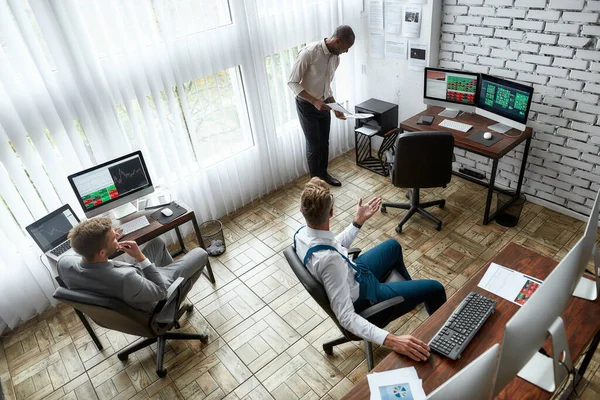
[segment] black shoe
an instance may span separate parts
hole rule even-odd
[[[328,174],[327,174],[323,177],[321,177],[321,179],[331,186],[334,186],[338,187],[342,186],[341,182],[330,175]]]

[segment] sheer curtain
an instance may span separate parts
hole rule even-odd
[[[175,195],[194,209],[199,220],[222,217],[307,172],[303,135],[298,124],[293,96],[286,83],[293,62],[301,46],[328,36],[342,21],[342,0],[135,0],[94,0],[86,1],[0,0],[0,331],[10,329],[52,305],[53,282],[39,259],[40,251],[23,230],[28,224],[66,203],[82,213],[65,176],[82,169],[138,149],[143,152],[154,181],[166,184]],[[351,123],[333,120],[330,153],[334,157],[354,146]],[[335,80],[342,82],[355,74],[351,59],[343,58]],[[338,83],[333,89],[337,100],[355,104],[353,91]]]

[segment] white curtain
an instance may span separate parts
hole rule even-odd
[[[330,35],[342,21],[342,0],[18,0],[0,0],[0,334],[51,306],[54,284],[39,259],[40,252],[24,230],[27,225],[67,202],[83,216],[65,176],[135,150],[142,150],[154,181],[167,185],[173,194],[193,208],[200,221],[222,217],[307,172],[304,139],[298,123],[293,96],[285,84],[299,47]],[[343,56],[333,88],[337,100],[356,104],[351,86],[355,68],[350,57]],[[354,142],[351,123],[333,119],[330,148],[332,158],[351,148]]]

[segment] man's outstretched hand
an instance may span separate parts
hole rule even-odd
[[[374,198],[370,200],[367,204],[363,205],[362,202],[362,198],[360,198],[357,207],[356,215],[354,220],[357,224],[362,225],[379,210],[381,206],[382,200],[381,198]]]
[[[430,354],[428,345],[422,341],[410,335],[403,335],[399,336],[391,334],[388,334],[385,339],[383,344],[391,348],[396,352],[400,354],[405,355],[416,361],[426,361]]]

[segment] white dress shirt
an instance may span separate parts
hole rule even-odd
[[[304,90],[317,99],[325,100],[333,95],[331,89],[330,85],[336,70],[339,65],[339,56],[331,53],[328,49],[323,38],[323,40],[309,44],[299,52],[298,58],[292,68],[288,83],[288,85],[293,92],[298,95]]]
[[[359,298],[359,285],[355,279],[355,270],[337,253],[332,250],[324,250],[313,253],[306,266],[313,277],[324,286],[332,309],[341,325],[347,330],[364,339],[377,344],[383,344],[388,332],[372,324],[356,313],[353,304]],[[360,230],[351,224],[342,233],[335,237],[331,231],[317,230],[312,229],[307,226],[300,230],[296,236],[296,252],[302,262],[309,248],[318,245],[329,245],[336,248],[340,253],[347,257],[347,250]]]

